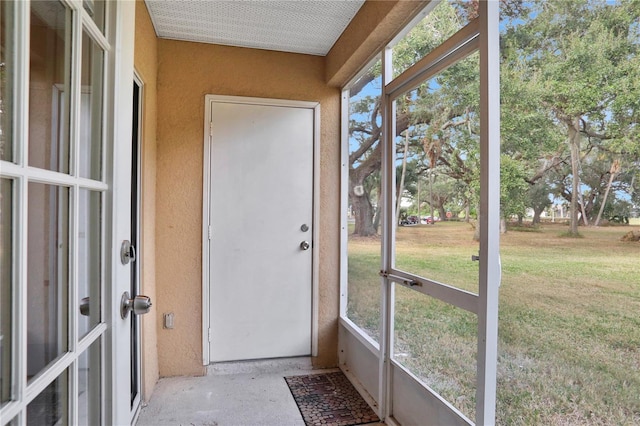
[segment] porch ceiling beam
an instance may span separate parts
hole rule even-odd
[[[429,2],[425,0],[413,1],[377,1],[367,0],[326,56],[325,73],[327,84],[331,86],[342,87],[354,77],[363,64],[367,63],[403,28],[420,12],[424,9]]]

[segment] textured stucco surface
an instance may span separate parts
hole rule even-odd
[[[142,0],[138,0],[136,7],[136,20],[134,66],[143,83],[143,99],[142,97],[143,114],[141,122],[142,130],[141,165],[141,197],[142,201],[141,210],[141,293],[150,297],[153,302],[157,301],[156,282],[156,139],[157,115],[157,39],[146,6]],[[157,337],[158,308],[154,307],[150,312],[142,317],[142,396],[144,400],[149,400],[159,377]]]
[[[416,1],[400,0],[375,1],[369,0],[365,3],[326,56],[326,81],[333,86],[342,87],[370,60],[421,10],[431,1],[425,0]]]
[[[175,329],[163,330],[158,323],[158,351],[160,376],[204,375],[202,363],[202,261],[202,184],[205,95],[209,94],[288,99],[321,102],[320,170],[320,237],[316,247],[320,249],[319,292],[319,354],[313,361],[317,368],[337,365],[337,325],[339,310],[339,195],[340,173],[339,125],[340,121],[340,91],[325,84],[325,58],[314,56],[158,39],[158,112],[156,246],[158,322],[163,312],[175,312]]]

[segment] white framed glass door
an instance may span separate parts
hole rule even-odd
[[[128,389],[130,370],[113,368],[129,357],[129,324],[118,315],[122,290],[127,288],[129,267],[119,263],[119,239],[128,233],[129,221],[122,222],[114,212],[129,212],[130,175],[116,178],[114,170],[130,162],[130,156],[116,154],[124,148],[130,149],[131,138],[121,137],[131,131],[130,80],[133,73],[132,60],[133,25],[131,4],[87,0],[83,1],[4,1],[0,6],[1,75],[0,160],[1,205],[0,220],[2,279],[0,283],[0,424],[100,424],[123,423],[130,421],[129,400],[120,388]],[[121,73],[128,72],[127,85],[120,89]]]

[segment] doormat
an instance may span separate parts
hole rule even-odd
[[[329,373],[286,377],[284,378],[290,390],[307,426],[323,425],[334,426],[348,426],[365,424],[379,421],[378,417],[341,371]]]

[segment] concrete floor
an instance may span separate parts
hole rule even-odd
[[[305,426],[302,417],[283,377],[333,371],[338,370],[313,370],[309,357],[289,359],[215,364],[209,367],[209,374],[204,377],[181,377],[160,379],[148,404],[142,408],[137,422],[138,426],[176,425],[203,426],[290,426]]]

